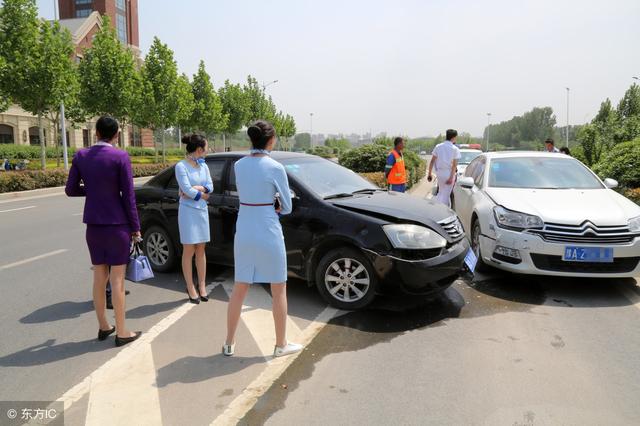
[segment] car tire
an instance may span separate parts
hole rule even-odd
[[[481,234],[480,221],[475,217],[471,226],[471,247],[478,259],[476,264],[475,271],[480,272],[486,272],[491,270],[491,266],[484,262],[482,258],[480,245],[479,240]]]
[[[144,253],[149,260],[153,270],[159,272],[169,272],[173,269],[177,261],[177,252],[171,238],[166,230],[159,226],[153,225],[144,232],[142,245]]]
[[[320,261],[317,266],[315,276],[316,285],[320,294],[331,306],[345,310],[353,310],[362,309],[372,302],[376,294],[378,282],[375,272],[368,258],[360,251],[346,247],[330,250]]]

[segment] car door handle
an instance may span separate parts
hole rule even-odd
[[[220,208],[222,209],[221,210],[225,212],[232,213],[238,213],[239,209],[235,207],[228,206],[224,206]]]
[[[167,202],[173,202],[173,203],[177,202],[177,199],[174,197],[166,196],[166,195],[162,197],[162,201]]]

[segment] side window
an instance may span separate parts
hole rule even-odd
[[[226,159],[217,159],[215,160],[210,160],[206,163],[209,169],[213,184],[214,188],[213,193],[218,194],[222,194],[222,179],[224,168],[226,163]]]
[[[485,158],[481,158],[472,172],[472,176],[474,180],[476,186],[479,187],[481,186],[484,175],[485,166],[486,164],[486,160]]]
[[[170,190],[174,190],[178,191],[179,187],[177,180],[174,173],[171,177],[166,186],[166,189]]]
[[[235,162],[237,161],[233,161],[230,165],[228,182],[226,193],[230,195],[238,196],[236,181],[235,170]]]
[[[480,159],[475,159],[469,164],[465,170],[464,176],[467,177],[472,177],[473,175],[473,173],[478,164],[479,160]]]

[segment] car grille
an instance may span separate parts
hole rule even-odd
[[[633,241],[638,235],[631,232],[627,225],[619,226],[597,226],[587,220],[580,225],[569,225],[546,223],[543,229],[539,230],[532,229],[527,232],[541,236],[544,240],[551,242],[572,243],[597,244],[624,244]]]
[[[456,216],[452,216],[448,218],[438,222],[438,223],[447,233],[453,241],[456,241],[462,239],[464,235],[464,229],[458,217]]]
[[[590,262],[571,262],[563,261],[561,256],[557,256],[531,253],[531,257],[536,268],[547,271],[581,273],[627,273],[632,271],[639,265],[640,257],[629,257],[615,258],[612,263]]]

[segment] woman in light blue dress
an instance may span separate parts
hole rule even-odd
[[[235,275],[235,285],[229,302],[227,315],[228,327],[227,338],[222,350],[224,355],[229,356],[234,354],[236,329],[239,322],[243,302],[250,285],[254,283],[271,283],[272,307],[275,326],[276,342],[273,356],[283,356],[300,351],[303,346],[286,341],[287,306],[286,290],[287,268],[285,243],[278,215],[290,214],[292,207],[291,194],[285,169],[282,165],[271,158],[269,154],[276,142],[275,131],[272,125],[264,121],[258,121],[247,129],[253,146],[250,155],[236,162],[235,167],[236,182],[240,203],[234,243]]]
[[[175,171],[176,179],[180,188],[180,200],[178,218],[180,240],[183,245],[182,267],[190,303],[196,304],[208,301],[206,293],[206,267],[205,246],[210,240],[210,234],[208,204],[209,194],[214,190],[209,169],[206,164],[204,158],[207,152],[207,141],[201,135],[192,134],[182,137],[182,143],[186,144],[187,158],[175,165]],[[193,280],[192,262],[195,254],[198,277],[198,290],[196,290]]]

